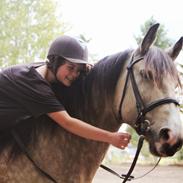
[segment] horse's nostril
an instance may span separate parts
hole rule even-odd
[[[169,135],[170,129],[166,128],[164,128],[160,130],[159,138],[165,141],[168,141],[170,137]]]
[[[182,140],[178,140],[174,145],[169,145],[171,144],[165,143],[163,144],[161,150],[163,154],[166,154],[166,156],[172,156],[178,151],[182,148]]]

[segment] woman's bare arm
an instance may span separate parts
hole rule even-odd
[[[130,140],[131,136],[127,133],[117,132],[111,132],[95,127],[80,120],[72,117],[65,111],[61,111],[57,112],[50,113],[47,115],[51,118],[61,126],[65,129],[72,133],[85,138],[97,141],[104,142],[111,144],[119,148],[120,148],[124,149],[128,144]]]

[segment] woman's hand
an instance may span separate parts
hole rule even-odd
[[[128,145],[130,141],[131,137],[132,136],[128,133],[120,132],[114,132],[112,133],[111,134],[111,138],[109,143],[116,147],[121,149],[125,149]]]

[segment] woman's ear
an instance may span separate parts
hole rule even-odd
[[[86,64],[86,73],[88,73],[94,66],[91,64]]]

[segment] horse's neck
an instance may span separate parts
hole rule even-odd
[[[60,99],[63,104],[70,115],[74,117],[79,118],[92,124],[93,125],[101,127],[109,130],[113,130],[120,126],[117,120],[117,113],[114,108],[114,101],[117,82],[118,82],[122,68],[126,60],[128,59],[131,52],[127,50],[127,51],[108,56],[98,62],[85,78],[78,81],[74,83],[71,87],[67,88],[61,88],[64,90],[55,90],[58,94],[62,93],[63,94]]]
[[[101,121],[105,121],[107,123],[107,121],[111,120],[110,124],[106,124],[109,128],[115,127],[116,124],[117,128],[120,122],[118,114],[119,110],[119,105],[121,98],[124,86],[126,75],[125,69],[130,59],[131,54],[133,50],[127,50],[124,52],[122,52],[106,57],[97,64],[89,75],[86,79],[86,91],[86,95],[85,97],[87,102],[87,106],[85,107],[89,106],[89,107],[88,111],[91,112],[91,116],[93,115],[99,117],[96,119],[101,119]],[[92,112],[90,111],[93,110]]]
[[[131,126],[133,126],[134,120],[137,114],[136,115],[136,110],[134,110],[135,102],[135,98],[133,97],[134,95],[131,89],[129,88],[133,87],[131,85],[130,77],[127,77],[127,73],[128,73],[127,67],[129,64],[131,60],[130,57],[125,64],[124,69],[123,67],[123,72],[121,72],[119,79],[116,86],[114,102],[114,108],[118,115],[122,117],[123,122],[128,124]]]
[[[111,95],[112,96],[107,95],[107,92],[105,86],[101,88],[100,84],[98,83],[100,79],[97,75],[92,75],[95,73],[91,72],[93,73],[87,75],[85,79],[82,79],[76,83],[74,83],[72,87],[66,88],[62,86],[58,86],[56,85],[55,84],[54,89],[60,100],[69,114],[73,117],[75,117],[85,121],[93,125],[103,128],[107,128],[107,129],[111,128],[110,124],[114,122],[115,118],[113,111],[112,100],[113,96]],[[107,121],[107,120],[109,120],[109,125]]]

